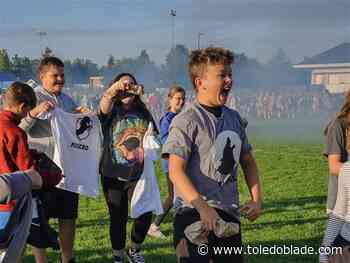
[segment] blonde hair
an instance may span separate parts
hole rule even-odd
[[[169,89],[167,99],[167,111],[171,110],[170,109],[170,101],[176,93],[182,93],[185,97],[186,93],[185,90],[180,86],[176,85],[174,86],[173,86]]]
[[[193,50],[190,55],[189,60],[188,69],[191,81],[194,88],[196,89],[195,84],[195,79],[203,74],[206,69],[207,65],[215,65],[219,64],[226,65],[230,65],[234,63],[234,56],[233,52],[227,49],[222,48],[218,47],[207,47],[209,48]]]

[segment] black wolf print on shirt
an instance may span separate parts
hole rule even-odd
[[[234,151],[235,146],[234,143],[231,147],[231,141],[229,137],[227,137],[225,146],[223,150],[223,156],[221,160],[221,164],[218,168],[218,170],[221,174],[226,175],[231,174],[235,166],[236,162],[234,156]]]

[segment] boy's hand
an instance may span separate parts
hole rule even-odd
[[[257,202],[252,200],[250,201],[249,201],[240,208],[240,212],[251,221],[253,221],[257,219],[260,216],[261,212],[261,202]]]
[[[219,218],[219,216],[215,209],[209,206],[207,206],[207,208],[202,209],[199,211],[201,220],[205,229],[207,232],[214,231],[216,224]]]
[[[197,199],[191,202],[200,215],[200,218],[203,224],[204,229],[208,232],[213,231],[216,225],[216,223],[220,217],[219,216],[215,209],[211,207],[201,198],[197,198]]]
[[[89,108],[84,106],[80,106],[75,109],[75,113],[88,114],[94,112]]]
[[[55,104],[53,102],[49,101],[46,101],[42,102],[30,111],[29,114],[31,117],[35,118],[39,117],[39,115],[43,114],[48,112],[55,107]]]

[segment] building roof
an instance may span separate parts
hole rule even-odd
[[[325,64],[346,63],[350,63],[350,43],[346,42],[317,55],[313,56],[314,57],[303,59],[305,60],[300,63],[296,65]]]
[[[8,72],[0,72],[0,81],[3,82],[9,82],[14,81],[16,80],[16,76],[12,73]]]

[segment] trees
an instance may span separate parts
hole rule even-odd
[[[109,83],[115,75],[124,72],[128,72],[135,75],[138,81],[146,86],[146,89],[151,90],[155,88],[168,88],[175,83],[187,88],[192,87],[188,74],[189,49],[183,45],[177,45],[170,50],[166,56],[165,63],[159,66],[154,63],[146,50],[142,50],[138,56],[134,57],[129,57],[117,58],[109,54],[105,65],[100,68],[97,64],[90,60],[85,58],[79,58],[64,61],[65,67],[65,74],[67,84],[83,83],[87,84],[90,76],[96,75],[100,75],[104,76],[105,84]],[[293,68],[289,59],[283,49],[278,49],[266,64],[261,63],[255,59],[247,56],[243,53],[236,53],[235,58],[235,64],[233,65],[235,86],[239,88],[277,88],[294,85],[303,85],[307,83],[306,75],[301,71],[297,71]],[[27,57],[21,57],[16,54],[10,59],[5,49],[0,49],[0,71],[7,71],[12,72],[21,80],[25,81],[31,78],[36,78],[36,71],[40,59],[30,59]],[[47,46],[42,55],[44,57],[54,55],[52,50]]]
[[[142,65],[152,64],[151,63],[151,61],[149,56],[146,50],[142,50],[138,58],[137,59],[137,64]]]
[[[189,58],[189,50],[183,45],[176,45],[175,48],[172,48],[166,57],[166,63],[162,67],[161,71],[162,75],[162,83],[164,83],[166,87],[168,87],[175,83],[179,84],[185,88],[189,88],[191,85],[190,80],[188,76],[187,70],[187,66]]]
[[[47,57],[54,56],[54,54],[53,50],[48,47],[46,47],[43,52],[42,55],[43,58]]]
[[[25,81],[36,78],[36,66],[38,63],[38,61],[31,60],[27,57],[21,57],[17,55],[19,54],[15,54],[12,58],[12,61],[11,66],[12,64],[11,70],[20,80]]]
[[[107,68],[110,69],[114,67],[115,63],[115,59],[113,55],[109,55],[107,62]]]
[[[291,65],[290,60],[286,53],[285,52],[282,48],[279,48],[276,52],[271,58],[267,64],[267,66],[272,67],[290,66]]]
[[[9,57],[6,49],[0,49],[0,71],[7,72],[9,72],[11,70],[11,66]]]
[[[257,88],[261,86],[262,82],[263,69],[263,65],[261,64],[255,59],[250,58],[245,55],[245,53],[236,53],[235,56],[235,60],[233,68],[234,74],[234,83],[235,87],[246,88]]]
[[[150,89],[152,90],[159,87],[160,85],[160,73],[158,68],[155,64],[150,58],[146,50],[142,50],[139,56],[136,58],[135,63],[135,72],[138,79],[140,83],[142,83],[145,85],[146,89]]]
[[[293,68],[289,58],[283,49],[279,48],[273,55],[269,61],[265,66],[265,84],[274,88],[279,87],[286,87],[295,85],[297,82],[298,74]]]
[[[72,82],[75,83],[88,83],[89,79],[89,77],[95,75],[99,74],[99,70],[97,64],[93,63],[92,61],[88,59],[76,58],[71,64],[71,73],[73,77]]]
[[[102,67],[99,73],[105,77],[105,83],[109,83],[116,75],[123,72],[127,72],[135,75],[139,83],[145,85],[146,89],[151,90],[160,86],[160,73],[158,68],[155,64],[150,58],[146,50],[141,50],[140,55],[135,58],[127,57],[119,59],[115,59],[111,54],[107,61],[107,65]],[[111,62],[113,57],[113,63],[108,63]]]

